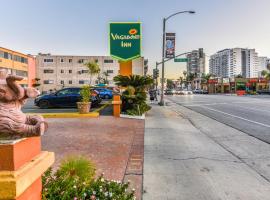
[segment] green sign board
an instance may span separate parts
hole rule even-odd
[[[109,43],[110,55],[115,58],[122,61],[126,61],[131,60],[137,58],[141,56],[141,23],[139,22],[111,22],[109,26],[110,30],[109,31]]]
[[[174,62],[188,62],[188,58],[176,58],[175,57]]]

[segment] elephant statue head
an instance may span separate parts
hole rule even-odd
[[[23,77],[18,76],[14,75],[7,75],[6,71],[0,68],[0,138],[8,136],[8,138],[18,138],[36,136],[42,135],[47,129],[47,124],[44,120],[42,116],[34,116],[36,115],[26,116],[21,110],[21,106],[25,103],[27,98],[34,98],[39,95],[39,91],[34,88],[25,88],[16,82],[23,80]]]

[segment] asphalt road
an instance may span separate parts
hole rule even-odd
[[[261,140],[270,144],[270,96],[240,96],[218,95],[186,95],[184,96],[167,96],[166,98],[174,103],[178,104],[209,117],[243,132],[247,134],[255,137]]]

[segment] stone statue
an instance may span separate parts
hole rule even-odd
[[[0,139],[15,139],[42,135],[47,129],[48,125],[44,120],[42,116],[38,116],[34,115],[28,116],[21,111],[21,107],[25,104],[27,98],[33,98],[39,95],[39,92],[34,88],[24,88],[15,81],[23,80],[23,77],[18,76],[14,75],[7,75],[6,70],[0,69]]]

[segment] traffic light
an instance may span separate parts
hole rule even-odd
[[[156,69],[156,76],[158,79],[159,75],[159,69]]]
[[[159,76],[159,70],[157,69],[153,69],[153,79],[157,79]]]
[[[203,58],[204,57],[203,48],[199,48],[199,58]]]

